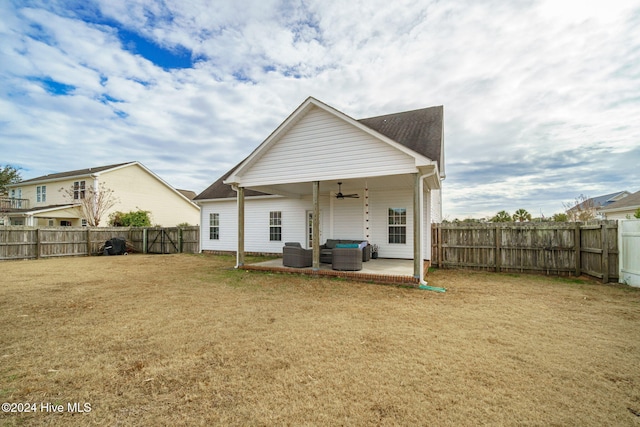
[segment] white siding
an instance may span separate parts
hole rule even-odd
[[[366,176],[378,176],[394,174],[411,173],[416,171],[414,158],[323,110],[314,107],[273,144],[242,175],[242,185],[247,186],[264,185],[295,182],[305,182]]]
[[[306,246],[307,236],[307,212],[313,209],[311,198],[303,199],[271,198],[263,199],[256,199],[246,198],[245,203],[245,252],[256,252],[281,253],[284,242],[299,242],[302,246]],[[235,200],[224,200],[226,201],[206,202],[202,204],[202,217],[201,246],[203,250],[237,251],[237,204]],[[270,241],[269,232],[269,215],[271,211],[282,211],[282,241]],[[220,213],[220,240],[209,240],[209,213]],[[327,220],[329,216],[324,213],[328,208],[328,198],[324,197],[321,201],[321,243],[325,241],[323,236],[329,225]]]
[[[248,198],[245,203],[245,251],[250,252],[281,253],[285,242],[298,242],[305,246],[307,237],[307,212],[313,209],[311,197],[300,199],[276,198],[255,199]],[[412,189],[389,191],[369,191],[370,243],[379,245],[380,249],[379,256],[383,258],[413,259],[413,194]],[[325,195],[321,196],[321,244],[329,238],[342,239],[365,239],[365,221],[364,198],[361,193],[361,198],[338,200]],[[237,205],[235,200],[202,203],[202,225],[201,246],[203,250],[235,251],[237,247]],[[405,244],[388,244],[388,208],[407,208],[407,240]],[[274,242],[269,240],[269,211],[282,211],[282,241]],[[426,259],[430,259],[430,219],[427,213],[432,210],[429,193],[425,193],[424,205],[424,253]],[[220,240],[209,240],[209,214],[215,212],[220,214]]]
[[[370,212],[371,234],[370,243],[379,245],[379,256],[382,258],[392,258],[413,259],[413,193],[411,188],[406,190],[386,191],[374,191],[370,190],[370,203],[371,207]],[[407,225],[406,230],[407,236],[405,244],[392,244],[388,243],[388,208],[406,208],[407,214]]]
[[[347,198],[339,200],[334,198],[333,205],[333,234],[332,238],[341,239],[364,239],[365,234],[364,229],[364,198],[357,199],[353,198]]]

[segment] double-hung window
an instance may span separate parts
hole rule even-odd
[[[270,241],[282,241],[282,211],[271,211],[269,219],[269,237]]]
[[[388,242],[391,244],[406,244],[406,208],[389,208],[388,213]]]
[[[36,189],[36,199],[38,203],[45,202],[46,202],[46,186],[37,186]]]
[[[209,216],[209,239],[212,240],[219,240],[220,236],[220,226],[219,213],[210,213]]]
[[[73,195],[74,200],[78,200],[86,198],[85,197],[85,181],[75,181],[73,185],[74,197]]]

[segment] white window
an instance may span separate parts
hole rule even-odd
[[[36,187],[37,193],[37,203],[46,202],[46,186],[38,186]]]
[[[84,199],[85,197],[85,181],[75,181],[73,186],[74,192],[74,200]]]
[[[281,211],[270,211],[269,226],[269,235],[270,241],[282,241],[282,215]]]
[[[406,244],[406,208],[389,208],[388,213],[388,242],[391,244]]]
[[[220,237],[219,232],[220,225],[219,218],[219,213],[210,213],[209,218],[209,239],[212,240],[219,240]]]
[[[86,227],[88,224],[86,219],[82,219],[81,222],[82,227]]]

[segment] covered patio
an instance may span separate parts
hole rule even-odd
[[[339,271],[333,270],[331,264],[319,263],[319,269],[307,268],[293,268],[283,266],[282,258],[277,258],[266,261],[243,265],[242,269],[250,271],[263,271],[290,274],[296,274],[309,275],[319,277],[340,277],[353,280],[386,284],[406,285],[417,287],[420,283],[420,279],[413,276],[414,266],[414,261],[405,259],[373,259],[363,264],[362,270],[356,271]],[[428,265],[424,265],[425,271],[428,269]]]

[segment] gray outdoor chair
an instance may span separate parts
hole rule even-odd
[[[313,250],[309,249],[305,249],[301,247],[300,243],[294,242],[286,242],[283,248],[283,266],[296,268],[300,268],[311,267],[313,262],[312,257]]]
[[[361,248],[334,248],[332,251],[332,270],[351,271],[358,271],[362,269],[363,256]]]

